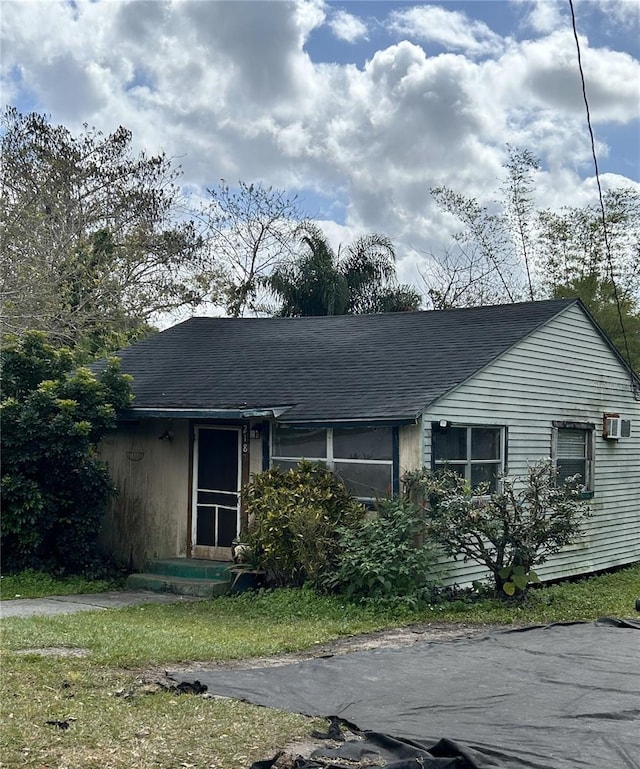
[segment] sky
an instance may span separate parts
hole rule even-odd
[[[597,189],[568,0],[469,0],[465,2],[327,2],[320,0],[2,0],[0,7],[0,44],[2,101],[24,112],[37,111],[78,133],[85,122],[108,134],[122,124],[133,132],[134,147],[152,154],[163,151],[183,167],[182,183],[194,196],[219,182],[261,182],[299,196],[307,213],[317,219],[335,245],[374,231],[389,236],[397,247],[400,278],[421,288],[420,274],[446,246],[457,225],[436,207],[429,189],[443,185],[490,205],[503,182],[507,145],[532,151],[542,162],[536,177],[536,204],[542,207],[580,206],[594,202]],[[640,0],[573,0],[602,186],[640,186]]]

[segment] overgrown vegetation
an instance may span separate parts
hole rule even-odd
[[[321,584],[323,573],[333,569],[339,556],[338,527],[351,526],[364,516],[364,508],[354,500],[338,477],[320,464],[303,461],[297,467],[286,470],[275,467],[256,475],[247,486],[245,500],[252,523],[247,538],[261,565],[277,585],[299,586],[306,582],[317,588]]]
[[[125,580],[123,575],[118,577],[115,573],[113,577],[102,579],[91,579],[78,575],[66,576],[58,576],[43,572],[30,569],[13,574],[5,573],[0,576],[0,600],[11,600],[19,598],[30,599],[50,596],[97,593],[122,589]]]
[[[368,514],[352,499],[339,479],[322,465],[302,461],[298,467],[285,471],[277,467],[255,476],[247,489],[248,511],[254,522],[247,536],[253,563],[265,571],[273,584],[296,586],[309,583],[314,589],[342,592],[349,600],[372,601],[399,599],[428,602],[438,581],[438,562],[441,555],[484,563],[492,578],[497,596],[522,598],[531,584],[539,581],[534,568],[578,538],[591,509],[582,497],[579,476],[560,483],[549,460],[530,465],[526,478],[503,478],[501,493],[488,494],[485,488],[472,488],[468,482],[450,469],[433,472],[423,469],[404,476],[404,497],[379,501],[375,513]]]
[[[303,461],[296,467],[286,470],[276,467],[254,476],[247,489],[247,507],[252,523],[246,537],[250,552],[243,554],[251,566],[265,571],[271,584],[286,586],[308,585],[320,592],[339,592],[350,600],[379,602],[387,600],[425,601],[437,579],[436,565],[441,551],[425,538],[425,518],[423,512],[409,500],[381,500],[375,513],[368,513],[349,493],[339,477],[320,464]]]
[[[583,522],[590,514],[590,508],[581,495],[582,486],[578,475],[560,484],[549,460],[544,460],[530,466],[525,479],[505,477],[502,481],[502,492],[489,495],[482,494],[483,488],[472,489],[467,481],[450,469],[434,472],[423,470],[408,474],[404,479],[407,491],[417,503],[424,505],[427,519],[426,536],[438,543],[446,554],[454,558],[471,559],[485,565],[492,575],[497,595],[523,595],[530,583],[539,581],[533,567],[546,563],[548,558],[579,537]]]
[[[66,349],[57,350],[46,342],[44,334],[29,331],[21,339],[5,346],[2,351],[2,466],[1,489],[3,516],[1,539],[4,570],[9,572],[27,569],[39,569],[57,573],[81,573],[94,576],[101,561],[98,550],[98,532],[105,505],[115,491],[105,464],[96,457],[96,446],[106,432],[115,426],[116,412],[130,402],[129,380],[119,372],[118,362],[113,358],[97,377],[85,368],[74,368],[74,356]]]
[[[440,572],[437,565],[441,550],[425,538],[425,516],[417,506],[406,500],[388,500],[381,503],[375,515],[365,517],[349,527],[341,526],[338,531],[339,556],[335,568],[327,573],[323,583],[329,588],[343,593],[351,600],[366,601],[395,600],[424,601],[431,594],[430,589],[438,580]]]

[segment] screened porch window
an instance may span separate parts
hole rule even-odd
[[[301,459],[323,463],[340,477],[353,495],[363,501],[372,501],[377,498],[391,496],[393,489],[393,428],[387,427],[299,429],[275,426],[272,436],[272,464],[287,469],[296,466]]]
[[[503,429],[499,427],[471,426],[441,426],[438,422],[432,424],[432,453],[434,470],[447,468],[465,478],[474,489],[482,484],[487,484],[490,493],[497,492],[499,479],[504,473]]]

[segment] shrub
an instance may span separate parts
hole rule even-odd
[[[484,564],[491,573],[498,595],[523,594],[530,582],[539,581],[533,567],[544,563],[548,558],[579,538],[583,522],[591,514],[589,506],[581,497],[581,485],[578,475],[559,485],[550,460],[543,460],[529,467],[527,478],[503,479],[502,494],[482,495],[482,489],[471,490],[469,483],[451,470],[432,472],[424,470],[409,474],[404,478],[406,493],[425,506],[427,517],[427,536],[440,545],[446,554],[455,558],[471,559]]]
[[[4,570],[44,569],[61,573],[95,573],[100,564],[97,544],[101,518],[107,501],[115,492],[105,464],[99,461],[96,454],[97,443],[114,424],[117,409],[127,404],[130,398],[128,379],[120,374],[116,360],[110,362],[97,378],[85,368],[73,369],[73,357],[68,350],[57,350],[47,344],[42,334],[30,332],[20,341],[7,345],[2,354],[4,374],[2,400],[2,475],[0,484],[3,513],[1,540]]]
[[[356,601],[406,598],[421,599],[438,580],[437,561],[441,551],[431,543],[424,541],[425,520],[423,511],[408,500],[385,500],[380,502],[377,515],[361,519],[349,527],[343,526],[338,529],[340,556],[336,567],[325,579],[325,586],[344,593],[349,598]]]
[[[307,581],[316,588],[320,583],[323,570],[332,568],[336,562],[338,549],[337,526],[349,526],[364,515],[364,509],[349,493],[340,479],[322,465],[303,461],[296,468],[285,470],[275,467],[255,475],[246,488],[247,511],[253,522],[246,538],[248,543],[255,551],[262,567],[278,585],[300,586]]]

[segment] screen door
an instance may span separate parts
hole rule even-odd
[[[196,427],[194,449],[194,473],[192,547],[194,557],[211,558],[230,558],[232,544],[238,533],[241,471],[240,428]]]

